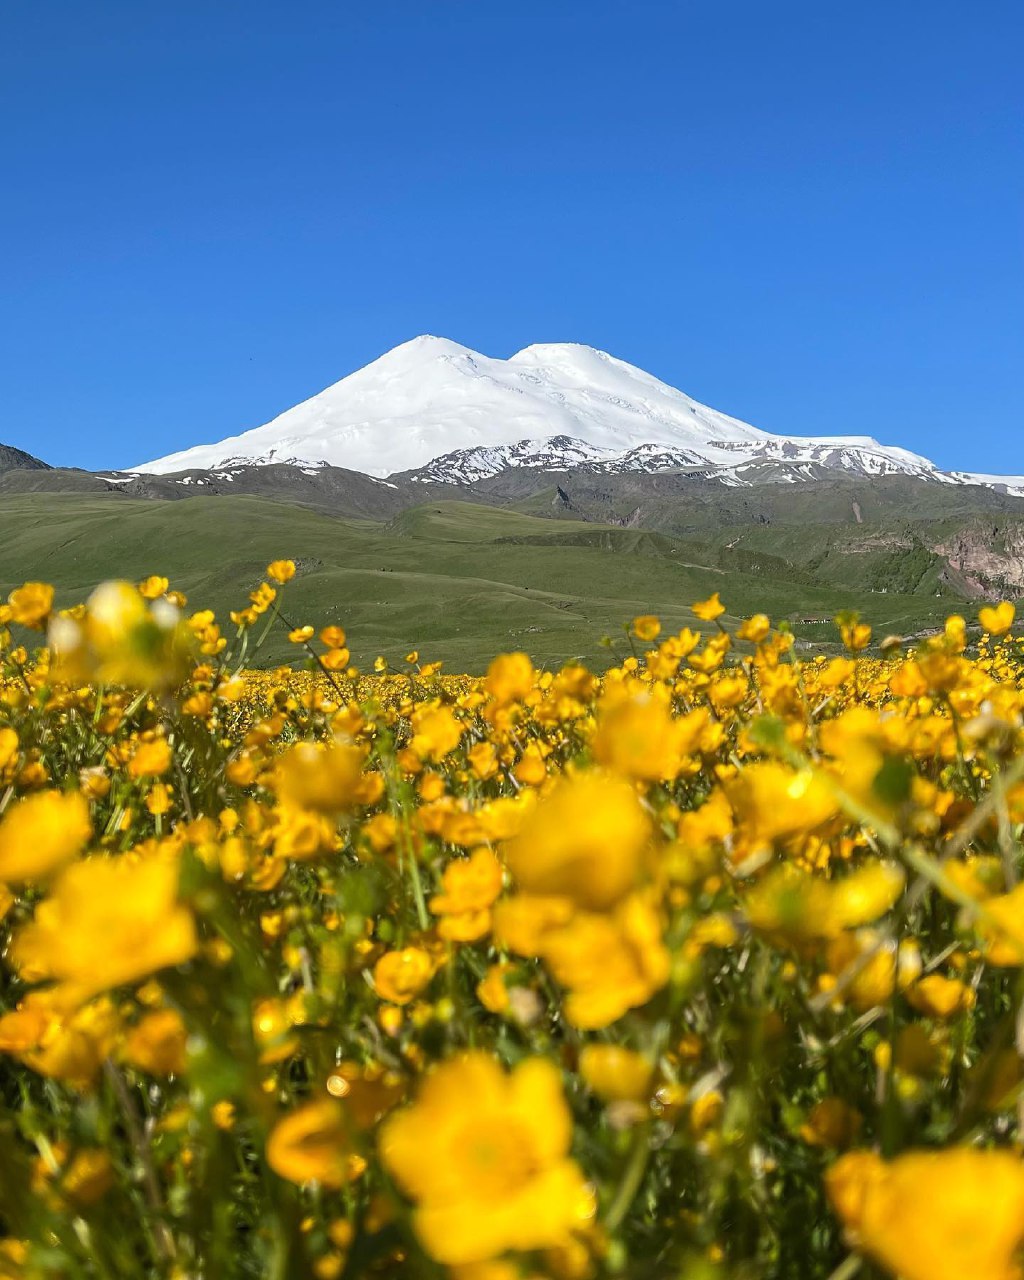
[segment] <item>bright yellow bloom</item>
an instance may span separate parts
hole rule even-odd
[[[52,609],[54,590],[50,584],[29,582],[11,592],[8,598],[10,609],[10,620],[20,625],[37,630],[42,629]]]
[[[561,780],[527,817],[517,837],[506,845],[506,861],[520,888],[528,894],[566,896],[586,908],[601,910],[609,908],[629,893],[637,881],[652,828],[631,787],[613,777],[595,772]]]
[[[979,612],[979,620],[985,631],[994,636],[1004,635],[1012,627],[1015,616],[1015,606],[1006,600],[994,607],[984,607]]]
[[[715,592],[708,599],[696,603],[691,606],[694,614],[703,621],[713,621],[725,613],[725,607],[719,599],[719,593]]]
[[[0,821],[0,881],[19,881],[47,876],[77,855],[85,846],[92,834],[88,803],[81,794],[46,791],[31,796],[10,806]]]
[[[26,976],[56,979],[68,993],[68,998],[78,999],[137,980],[166,967],[182,964],[194,955],[198,943],[191,910],[178,902],[178,862],[156,853],[138,858],[95,858],[69,866],[56,881],[49,897],[38,906],[35,919],[16,935],[12,948],[13,959]]]
[[[133,1066],[151,1075],[164,1076],[179,1074],[185,1069],[186,1029],[179,1014],[175,1010],[163,1009],[146,1015],[126,1036],[124,1058]]]
[[[500,705],[506,705],[526,698],[533,689],[536,677],[532,661],[526,654],[518,652],[499,655],[490,663],[484,682],[484,687],[494,701]]]
[[[908,1001],[921,1012],[938,1019],[948,1019],[973,1007],[976,998],[973,990],[958,979],[944,977],[938,974],[930,974],[917,981],[907,992]]]
[[[901,894],[906,878],[902,868],[893,863],[873,861],[831,884],[831,912],[842,927],[849,928],[871,923],[890,910]]]
[[[168,597],[148,603],[133,584],[115,581],[101,584],[90,596],[82,618],[58,616],[51,619],[48,636],[59,677],[70,682],[95,681],[102,684],[121,684],[147,688],[168,688],[181,681],[194,640],[190,630]]]
[[[160,776],[170,768],[173,757],[172,748],[165,738],[158,737],[151,740],[140,742],[133,754],[128,766],[129,776],[135,779]]]
[[[596,1030],[610,1025],[630,1010],[642,1006],[667,983],[671,960],[663,941],[661,921],[653,905],[638,894],[624,901],[612,914],[575,913],[564,926],[548,931],[541,936],[539,951],[557,981],[568,990],[565,1002],[566,1018],[576,1027]]]
[[[420,759],[438,763],[457,746],[464,732],[464,727],[449,708],[439,703],[431,703],[415,711],[411,718],[413,735],[411,748]]]
[[[491,906],[500,894],[503,880],[503,868],[489,848],[482,847],[473,851],[469,858],[451,861],[442,874],[442,892],[430,899],[431,912],[442,917],[438,930],[440,936],[453,941],[473,941],[486,935],[491,925]]]
[[[829,1197],[857,1246],[903,1280],[1016,1280],[1020,1272],[1013,1259],[1024,1238],[1024,1165],[1016,1153],[956,1147],[936,1153],[912,1152],[887,1163],[871,1152],[854,1152],[840,1159],[825,1177]]]
[[[1,726],[0,731],[0,776],[4,775],[17,758],[20,744],[17,732],[8,726]]]
[[[985,900],[986,918],[975,925],[985,956],[990,964],[1010,967],[1024,964],[1024,883],[1008,892]]]
[[[796,772],[774,761],[763,761],[746,766],[724,788],[735,814],[739,834],[745,843],[756,848],[814,830],[838,814],[838,804],[826,782],[810,770]]]
[[[611,771],[633,778],[647,781],[672,780],[679,774],[689,751],[695,747],[701,730],[707,723],[707,714],[701,710],[688,717],[676,717],[663,701],[651,697],[614,700],[602,710],[593,742],[594,758]]]
[[[428,953],[417,947],[408,947],[402,950],[385,953],[377,962],[374,969],[374,984],[381,998],[398,1005],[406,1004],[422,991],[432,979],[435,969],[434,963]]]
[[[281,1178],[297,1183],[317,1182],[329,1188],[340,1188],[360,1175],[366,1163],[354,1150],[350,1126],[341,1105],[330,1098],[309,1103],[277,1122],[268,1139],[266,1150],[268,1164]]]
[[[169,580],[165,577],[157,575],[152,575],[138,584],[138,591],[146,600],[155,600],[166,594],[169,587]]]
[[[742,622],[737,631],[737,636],[741,639],[757,644],[766,639],[771,629],[771,622],[768,616],[764,614],[756,614]]]
[[[593,1196],[576,1164],[569,1157],[572,1119],[563,1097],[559,1072],[548,1060],[528,1059],[507,1076],[495,1060],[481,1052],[444,1062],[425,1080],[416,1103],[386,1120],[380,1135],[380,1154],[392,1175],[415,1203],[413,1223],[425,1250],[438,1261],[451,1265],[488,1261],[506,1252],[551,1248],[564,1244],[594,1216]]]
[[[661,624],[659,618],[653,615],[643,615],[634,618],[631,625],[634,634],[643,642],[653,642],[661,632]]]
[[[252,1015],[253,1036],[259,1050],[259,1062],[264,1065],[283,1061],[292,1056],[299,1048],[299,1041],[292,1031],[293,1023],[287,1002],[278,998],[267,998],[256,1003]]]
[[[275,778],[275,786],[279,797],[285,804],[327,815],[338,815],[360,803],[363,795],[365,753],[362,748],[343,743],[325,745],[303,742],[290,747],[278,761]]]
[[[102,997],[79,1008],[69,1009],[60,992],[52,990],[32,992],[17,1009],[0,1016],[0,1051],[15,1055],[40,1074],[63,1081],[73,1088],[83,1090],[92,1088],[103,1064],[113,1051],[119,1027],[117,1014],[109,998]]]
[[[579,1069],[581,1075],[591,1089],[606,1101],[642,1101],[648,1096],[653,1075],[652,1063],[640,1054],[622,1046],[610,1044],[591,1044],[584,1047],[580,1054]]]
[[[295,575],[297,569],[293,560],[274,560],[268,565],[266,570],[268,577],[280,584],[288,583]]]
[[[859,621],[858,616],[854,613],[840,614],[836,620],[839,627],[841,638],[845,646],[852,652],[858,652],[867,648],[871,641],[872,631],[870,626]]]
[[[484,977],[477,985],[476,992],[479,999],[488,1011],[498,1014],[503,1014],[510,1008],[510,998],[508,989],[505,983],[505,976],[512,968],[511,964],[498,963],[490,966]]]

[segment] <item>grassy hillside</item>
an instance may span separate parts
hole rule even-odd
[[[380,651],[394,662],[415,646],[426,657],[444,659],[451,669],[475,671],[499,649],[524,648],[539,662],[557,664],[577,655],[599,664],[608,655],[599,638],[621,634],[622,624],[638,613],[657,612],[669,627],[698,626],[688,605],[717,589],[733,615],[761,610],[797,621],[796,633],[817,644],[835,638],[831,627],[798,624],[801,618],[830,616],[843,607],[857,607],[883,631],[910,632],[933,623],[946,611],[944,603],[922,595],[878,594],[816,585],[798,571],[788,580],[784,559],[773,561],[769,573],[756,557],[738,557],[735,569],[722,549],[647,531],[537,518],[513,510],[454,502],[429,503],[382,523],[335,518],[303,507],[252,497],[195,498],[168,503],[113,495],[7,495],[0,507],[0,591],[29,578],[53,581],[64,604],[81,598],[101,579],[118,576],[132,579],[163,572],[198,605],[211,605],[225,618],[260,579],[266,561],[282,555],[296,558],[301,574],[288,590],[289,621],[338,621],[349,630],[355,661],[366,664]],[[290,647],[282,636],[266,652],[270,662],[286,656]]]

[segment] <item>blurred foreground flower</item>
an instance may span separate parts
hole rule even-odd
[[[564,1246],[594,1215],[593,1195],[576,1163],[569,1158],[571,1119],[557,1070],[546,1060],[527,1060],[506,1075],[491,1056],[479,1052],[442,1064],[426,1079],[414,1104],[390,1117],[381,1131],[380,1146],[384,1162],[416,1205],[413,1222],[425,1247],[434,1258],[450,1264],[487,1261],[509,1250],[520,1251]]]

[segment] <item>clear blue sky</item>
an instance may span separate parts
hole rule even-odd
[[[1024,157],[1022,151],[1024,8],[1018,0],[663,0],[280,0],[35,0],[0,10],[0,439],[65,465],[120,466],[257,425],[411,336],[429,331],[503,357],[534,341],[582,341],[641,365],[701,400],[771,430],[800,433],[869,431],[953,467],[1024,473]]]

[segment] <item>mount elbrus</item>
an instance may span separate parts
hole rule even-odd
[[[441,483],[468,483],[513,468],[563,470],[580,468],[597,473],[691,471],[735,487],[771,480],[795,482],[837,474],[880,476],[899,474],[954,483],[983,483],[1004,491],[1024,493],[1024,478],[945,473],[925,458],[901,448],[882,445],[869,436],[791,437],[767,433],[701,404],[636,367],[589,347],[575,344],[545,344],[528,347],[506,360],[490,358],[446,339],[422,336],[402,345],[264,425],[213,444],[194,447],[137,466],[138,471],[165,475],[197,470],[226,471],[241,465],[333,466],[383,479],[396,474]]]

